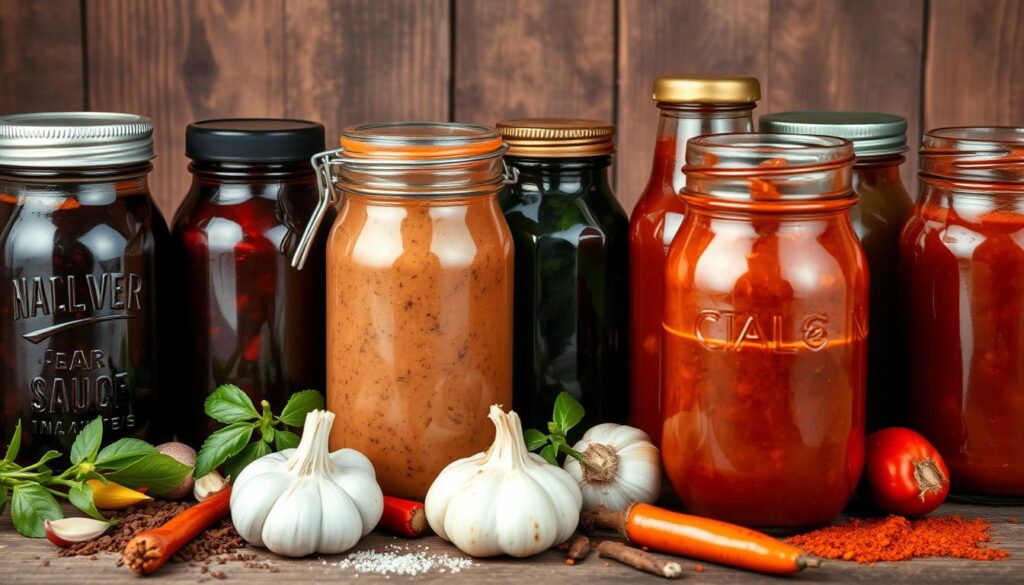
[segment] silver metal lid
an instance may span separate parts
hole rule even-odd
[[[144,162],[153,158],[152,121],[148,117],[131,114],[95,112],[51,112],[0,116],[0,166],[36,168],[67,168],[113,166]]]
[[[856,157],[866,157],[898,154],[907,151],[906,133],[907,129],[907,120],[901,116],[882,113],[835,111],[798,111],[769,114],[758,119],[761,132],[794,134],[838,136],[853,141]]]

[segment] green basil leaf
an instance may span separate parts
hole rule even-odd
[[[570,429],[574,427],[581,421],[584,416],[584,410],[582,406],[570,393],[562,391],[557,397],[554,406],[553,421],[563,434],[567,434]]]
[[[238,422],[221,429],[211,434],[203,444],[197,456],[194,472],[194,477],[201,478],[221,465],[230,457],[240,452],[250,440],[254,429],[253,423]]]
[[[228,459],[225,463],[225,474],[233,480],[236,479],[244,468],[254,461],[273,452],[269,444],[262,441],[259,441],[249,444],[236,455]]]
[[[265,423],[260,426],[262,441],[269,445],[269,444],[273,442],[276,431],[273,426],[267,423]]]
[[[52,494],[40,485],[35,483],[16,485],[13,489],[11,509],[11,517],[16,528],[22,535],[34,538],[41,538],[45,537],[44,521],[63,518],[63,514],[60,506]]]
[[[68,498],[72,505],[73,505],[81,511],[98,520],[106,521],[107,519],[100,513],[96,507],[91,486],[82,481],[70,488],[68,494]]]
[[[1,516],[6,509],[8,500],[9,490],[7,486],[3,485],[4,486],[0,486],[0,514]]]
[[[285,424],[292,427],[299,427],[303,426],[307,414],[314,410],[322,410],[324,407],[324,399],[322,394],[315,390],[306,390],[296,393],[291,396],[278,419]]]
[[[524,431],[524,439],[528,451],[535,451],[549,442],[548,436],[535,429],[528,429]]]
[[[103,424],[102,417],[98,417],[85,426],[78,434],[72,446],[70,457],[72,464],[76,465],[87,460],[91,461],[98,453],[102,440]]]
[[[16,424],[15,430],[7,449],[3,462],[13,462],[17,456],[20,449],[21,439],[21,422],[20,417]]]
[[[97,467],[110,468],[120,468],[146,455],[152,454],[157,452],[155,447],[144,441],[132,438],[123,438],[102,449],[98,454],[95,463]]]
[[[275,450],[280,451],[297,447],[300,441],[300,437],[295,433],[285,430],[276,430],[274,438]]]
[[[237,386],[230,384],[225,384],[218,387],[206,400],[204,406],[205,413],[216,421],[229,425],[235,423],[260,418],[251,400],[245,392]]]
[[[557,465],[557,455],[558,451],[556,446],[552,444],[549,444],[541,450],[539,454],[543,458],[549,463],[553,465]]]
[[[140,487],[148,487],[151,494],[160,495],[171,491],[180,485],[192,468],[179,462],[169,455],[154,453],[143,456],[120,469],[107,472],[104,475],[107,480],[134,489]]]

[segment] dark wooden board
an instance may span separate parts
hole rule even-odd
[[[1024,3],[1017,0],[930,0],[927,57],[924,75],[925,107],[925,129],[954,125],[991,125],[995,124],[1024,126]]]
[[[348,125],[366,122],[406,121],[447,121],[449,117],[450,47],[449,2],[445,0],[426,0],[411,2],[400,0],[290,0],[286,3],[285,112],[289,117],[309,118],[326,124],[329,148],[336,148],[340,130]]]
[[[653,2],[646,0],[621,0],[619,5],[618,102],[618,156],[617,193],[627,210],[633,207],[649,176],[659,113],[651,97],[652,80],[658,75],[752,75],[762,80],[762,95],[769,95],[768,73],[769,61],[769,0],[737,0],[726,2],[715,0],[680,0],[669,2]]]
[[[830,109],[895,113],[907,117],[909,150],[903,170],[904,181],[912,193],[916,193],[915,178],[920,130],[921,86],[915,81],[921,78],[924,37],[925,9],[924,0],[847,0],[822,2],[814,0],[772,0],[770,30],[771,28],[769,74],[771,93],[765,110],[769,112]]]
[[[454,89],[453,120],[492,125],[504,119],[527,117],[570,117],[612,120],[615,72],[614,2],[610,0],[582,0],[567,2],[560,0],[455,0]]]
[[[85,0],[89,75],[88,96],[90,109],[135,112],[154,118],[156,159],[151,180],[152,193],[169,221],[191,183],[184,151],[185,125],[200,118],[278,116],[284,112],[283,48],[284,44],[284,0],[187,0],[183,1]]]
[[[85,108],[80,0],[50,0],[43,2],[20,0],[0,0],[0,113],[73,110],[80,110]]]
[[[593,585],[630,582],[665,583],[660,578],[639,573],[612,562],[606,565],[594,556],[573,567],[565,566],[563,552],[553,551],[525,560],[506,558],[473,561],[473,566],[454,574],[435,571],[417,576],[385,576],[338,568],[336,563],[346,555],[288,560],[254,549],[261,558],[275,564],[277,571],[249,569],[239,562],[215,563],[210,568],[224,572],[227,583],[339,582],[365,584],[404,582],[483,583],[499,585],[586,583]],[[703,563],[704,572],[694,572],[694,562],[684,560],[685,576],[681,583],[753,584],[758,583],[990,583],[1019,583],[1024,566],[1024,524],[1008,524],[1009,517],[1024,518],[1024,508],[947,505],[936,514],[988,518],[993,524],[993,538],[996,545],[1011,551],[1010,559],[993,562],[975,562],[952,559],[924,559],[898,563],[882,563],[872,566],[838,561],[826,562],[824,567],[789,579],[763,576]],[[78,584],[139,583],[128,569],[115,567],[116,554],[104,554],[91,561],[88,557],[56,558],[56,548],[46,541],[22,538],[13,529],[6,513],[0,521],[0,584],[71,582]],[[453,547],[434,536],[412,541],[373,533],[352,550],[398,551],[463,556]],[[149,581],[193,583],[204,577],[199,566],[169,564]],[[219,582],[206,576],[210,583]]]

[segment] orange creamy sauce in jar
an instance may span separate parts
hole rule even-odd
[[[512,407],[512,360],[513,242],[496,197],[501,185],[501,141],[488,138],[494,130],[469,125],[385,125],[386,140],[403,142],[400,149],[387,144],[381,153],[369,142],[343,148],[338,183],[345,195],[327,244],[327,408],[337,415],[331,436],[331,449],[352,448],[364,453],[373,463],[378,481],[387,495],[422,499],[439,472],[452,461],[485,450],[493,439],[493,426],[485,416],[492,403]],[[418,144],[436,139],[444,144],[433,148]]]

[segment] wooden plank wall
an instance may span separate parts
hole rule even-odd
[[[154,195],[169,216],[185,194],[189,179],[183,154],[184,125],[196,119],[226,116],[290,116],[322,120],[333,137],[346,125],[365,120],[453,120],[488,123],[512,116],[594,116],[615,121],[620,130],[616,180],[622,205],[631,208],[648,174],[657,114],[648,94],[656,74],[757,75],[765,88],[759,113],[801,108],[867,109],[907,115],[914,147],[921,129],[953,124],[1024,124],[1024,0],[525,0],[13,0],[0,0],[0,112],[94,109],[139,112],[154,117],[158,157],[153,178]],[[912,181],[914,160],[909,161],[904,175]]]

